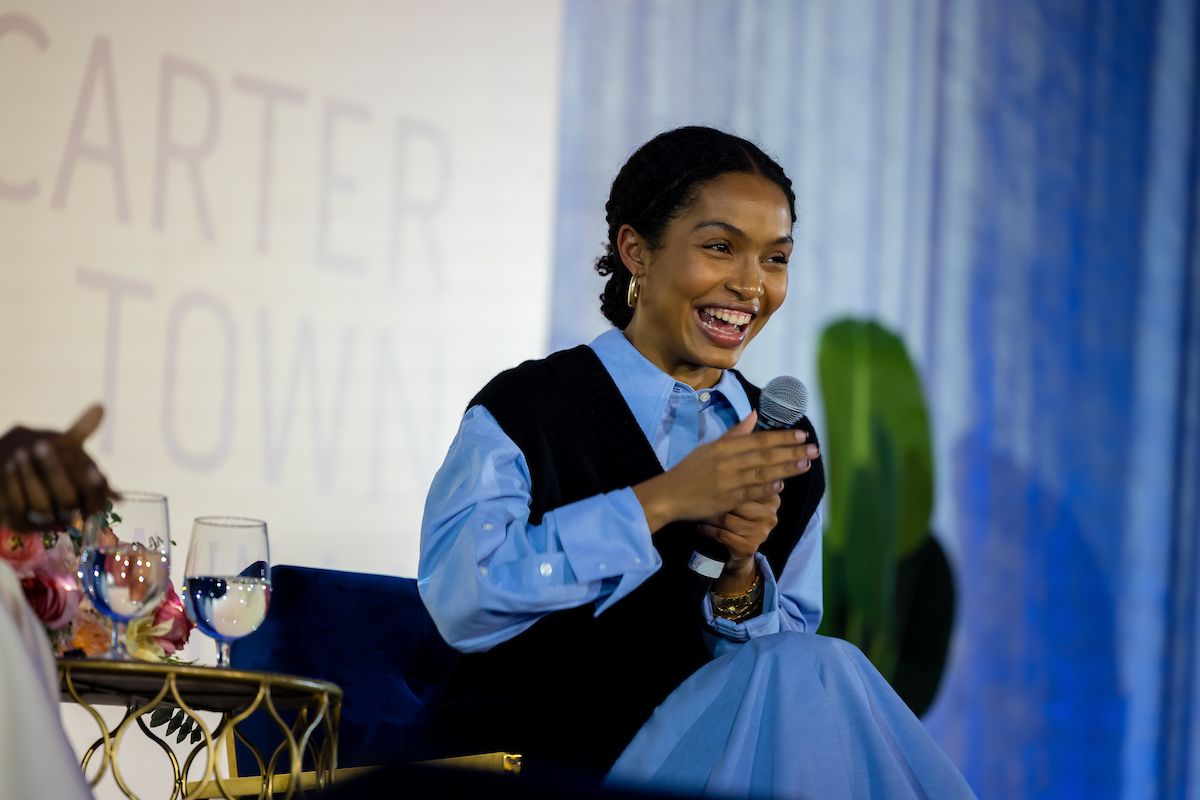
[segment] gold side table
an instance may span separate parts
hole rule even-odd
[[[63,701],[80,704],[96,722],[101,733],[81,758],[85,772],[95,756],[102,760],[90,784],[95,786],[109,769],[124,796],[137,800],[121,773],[119,761],[121,743],[128,730],[136,725],[163,750],[171,765],[174,781],[169,800],[211,797],[232,798],[246,796],[292,798],[300,789],[304,753],[311,755],[315,773],[302,784],[322,789],[332,784],[337,766],[338,727],[342,698],[341,688],[329,682],[279,674],[166,664],[59,659],[58,668]],[[148,726],[142,716],[158,708],[183,710],[200,732],[200,740],[190,747],[182,763],[171,746]],[[263,754],[236,727],[257,710],[265,710],[282,734],[282,742],[271,754]],[[232,763],[235,737],[250,749],[260,768],[258,778],[233,780],[222,777],[216,767],[216,753],[224,751]],[[111,730],[95,706],[123,706],[127,713]],[[193,765],[202,752],[205,756],[204,774],[197,780],[188,780]],[[196,711],[220,713],[219,723],[211,731]],[[295,721],[289,726],[280,711],[296,711]],[[247,793],[247,780],[254,786]]]

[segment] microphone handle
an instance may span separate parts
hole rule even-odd
[[[699,534],[700,539],[689,561],[689,569],[708,579],[714,580],[719,578],[730,557],[729,549],[719,542]]]

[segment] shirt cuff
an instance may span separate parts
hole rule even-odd
[[[715,615],[712,608],[711,593],[706,593],[702,603],[704,618],[709,629],[722,639],[735,642],[744,642],[750,639],[779,632],[780,628],[778,605],[778,589],[775,577],[766,558],[760,553],[755,553],[756,564],[763,583],[763,607],[760,614],[742,622],[735,622]]]
[[[627,488],[587,498],[556,509],[546,514],[543,522],[553,525],[564,554],[577,579],[582,583],[617,578],[630,574],[636,575],[639,583],[659,568],[661,561],[653,544],[644,512],[632,489]]]

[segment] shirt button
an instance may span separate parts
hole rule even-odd
[[[553,570],[552,566],[549,562],[545,562],[540,565],[539,572],[544,577],[548,577],[552,574]]]
[[[481,527],[485,531],[490,531],[494,528],[494,524],[492,523],[486,523]]]
[[[487,576],[488,574],[488,568],[484,566],[479,568],[479,573],[483,576]]]
[[[634,563],[636,564],[640,564],[642,562],[641,561],[640,557],[635,557],[634,559]]]
[[[710,398],[710,392],[704,392],[699,395],[700,402],[708,402]]]
[[[605,562],[600,562],[598,565],[598,569],[601,571],[605,571],[607,568],[607,566]]]

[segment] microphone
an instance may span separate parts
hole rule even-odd
[[[808,392],[803,383],[792,376],[778,376],[767,383],[760,394],[757,420],[755,430],[780,430],[794,428],[807,412]],[[728,548],[718,541],[702,536],[689,561],[689,569],[710,580],[719,578],[730,556]]]

